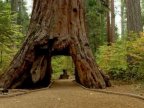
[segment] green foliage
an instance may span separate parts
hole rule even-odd
[[[88,33],[90,44],[91,47],[93,52],[96,52],[97,48],[105,42],[106,42],[106,13],[107,9],[106,7],[102,5],[100,0],[86,0],[86,18],[88,26]]]
[[[5,46],[3,50],[0,50],[1,51],[0,54],[0,74],[1,74],[5,71],[9,64],[12,59],[12,58],[15,54],[17,50],[18,49],[14,49],[10,50],[7,46],[6,48]]]
[[[144,80],[144,52],[144,34],[142,33],[140,38],[134,38],[131,40],[126,40],[128,41],[122,40],[118,41],[111,46],[104,45],[99,48],[99,52],[95,55],[97,55],[97,61],[101,68],[105,70],[111,77],[111,78],[115,79],[130,80]],[[138,37],[138,35],[134,34],[130,35],[128,36]]]
[[[129,76],[133,78],[133,77],[138,80],[143,80],[144,78],[144,52],[143,54],[144,50],[144,33],[141,33],[140,38],[138,38],[128,41],[127,44],[128,53],[127,54],[129,59],[128,60],[128,64],[129,62],[128,67],[128,72],[129,72],[133,75]]]
[[[16,38],[20,38],[21,39],[23,37],[21,33],[19,31],[21,27],[18,25],[14,23],[13,24],[13,20],[15,16],[16,15],[11,15],[10,6],[10,4],[6,3],[1,1],[0,4],[0,43],[3,44],[7,45],[8,46],[12,42],[16,44],[17,42],[19,45],[20,40],[19,42],[17,41],[18,42],[14,41],[18,39]],[[17,36],[19,37],[16,37]]]
[[[119,42],[115,43],[111,46],[109,46],[105,45],[100,47],[99,50],[98,54],[97,55],[97,61],[101,68],[105,70],[107,72],[113,74],[112,77],[119,77],[119,75],[116,74],[122,74],[120,73],[124,71],[127,69],[126,53],[127,55],[125,44],[121,41],[117,41]],[[116,75],[117,75],[117,76],[115,76]]]
[[[14,20],[16,16],[17,15],[12,15],[11,12],[10,4],[2,1],[0,0],[0,59],[1,57],[0,64],[0,72],[4,72],[3,71],[5,68],[9,63],[15,53],[17,49],[18,47],[19,49],[20,44],[23,39],[23,37],[24,37],[20,31],[21,27],[20,25],[15,24]]]
[[[22,35],[26,35],[27,29],[28,31],[29,21],[30,21],[29,16],[27,12],[26,6],[26,2],[22,0],[21,1],[19,4],[19,9],[17,13],[17,24],[18,24],[22,26],[21,32],[24,34]]]
[[[66,69],[68,73],[68,74],[72,75],[74,72],[74,67],[71,57],[65,56],[56,56],[52,58],[52,66],[53,70],[52,68],[53,72],[53,77],[54,79],[59,78],[60,74],[62,74],[63,69]]]

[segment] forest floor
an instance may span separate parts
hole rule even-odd
[[[81,87],[77,84],[71,80],[56,80],[52,85],[50,88],[46,88],[32,92],[31,92],[21,95],[11,97],[7,97],[9,94],[7,96],[3,96],[3,98],[0,94],[0,108],[144,108],[144,100],[122,95],[115,94],[103,93],[96,91],[85,89]],[[144,95],[144,90],[140,89],[137,84],[135,86],[134,84],[130,85],[119,85],[117,84],[103,91],[110,91],[126,93],[133,93],[137,94]]]

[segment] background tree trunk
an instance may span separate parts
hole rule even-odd
[[[114,43],[116,39],[115,30],[115,5],[114,0],[111,0],[111,33],[112,37],[111,35],[112,39],[111,38],[112,42],[113,43]]]
[[[23,44],[22,47],[16,55],[10,65],[7,71],[1,76],[0,81],[0,86],[6,88],[12,88],[34,86],[42,85],[46,86],[50,83],[52,71],[51,62],[51,57],[57,55],[65,55],[72,56],[73,61],[75,65],[76,71],[76,79],[78,82],[86,87],[93,88],[105,88],[106,86],[110,86],[110,84],[108,76],[104,75],[95,62],[91,49],[90,49],[86,33],[85,25],[84,6],[84,0],[42,0],[44,1],[38,0],[34,0],[33,9],[29,29],[27,34],[27,38]]]
[[[126,15],[125,9],[126,11],[125,6],[125,0],[121,0],[121,34],[123,38],[124,36],[126,31],[126,27],[125,20],[126,18],[125,15],[126,17],[125,13]]]
[[[18,11],[18,4],[19,0],[11,0],[11,10],[14,14],[15,13]]]
[[[143,31],[142,22],[141,9],[140,4],[140,0],[126,0],[127,14],[127,28],[128,32],[132,32],[130,31],[138,33]]]
[[[108,45],[112,45],[110,44],[114,41],[113,40],[111,33],[111,25],[110,20],[111,22],[110,15],[110,10],[109,12],[110,6],[110,1],[108,0],[106,0],[108,10],[107,11],[107,39]]]

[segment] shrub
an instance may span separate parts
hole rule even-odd
[[[124,39],[118,41],[110,46],[104,45],[100,47],[98,52],[96,55],[97,62],[100,66],[105,71],[110,75],[112,79],[130,80],[144,80],[144,45],[144,33],[141,33],[141,35],[139,38],[133,38],[130,40],[125,41]],[[131,34],[134,36],[132,37],[139,37],[135,34]]]

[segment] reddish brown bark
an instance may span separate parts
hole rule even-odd
[[[114,0],[111,0],[111,33],[112,37],[111,35],[112,40],[111,38],[112,43],[114,43],[116,38],[115,33],[115,6],[114,8],[115,4]]]
[[[127,10],[126,8],[127,18],[127,31],[130,32],[138,33],[143,31],[142,20],[141,11],[140,0],[126,0],[126,6]]]
[[[110,45],[115,42],[115,20],[114,7],[114,0],[108,1],[110,0],[107,0],[107,8],[108,6],[107,15],[107,39],[108,45]]]
[[[108,45],[111,45],[112,41],[112,38],[111,35],[112,37],[111,32],[111,28],[110,17],[110,13],[108,9],[107,14],[107,39]],[[107,0],[107,4],[108,8],[110,8],[110,4],[109,0]]]
[[[51,57],[57,55],[65,55],[72,56],[73,61],[75,65],[76,70],[76,74],[75,74],[77,82],[87,87],[92,88],[104,88],[110,85],[108,77],[103,74],[99,69],[95,62],[92,52],[89,46],[85,28],[85,21],[83,4],[84,0],[42,0],[44,1],[38,0],[34,0],[34,4],[33,9],[30,25],[28,32],[27,37],[22,47],[14,58],[5,74],[0,78],[0,85],[5,88],[16,88],[20,86],[30,86],[45,85],[45,86],[49,84],[51,79],[52,70],[51,63]]]

